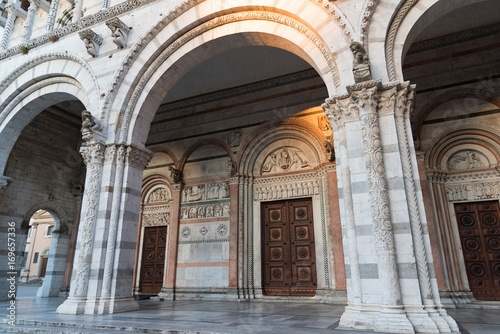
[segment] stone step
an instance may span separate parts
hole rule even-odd
[[[54,334],[64,334],[68,333],[75,334],[107,334],[117,332],[121,332],[131,334],[151,333],[156,334],[165,334],[170,333],[181,334],[188,333],[193,334],[202,332],[191,331],[159,330],[153,329],[126,327],[83,324],[62,323],[43,321],[30,321],[20,320],[22,321],[17,321],[15,327],[4,322],[0,324],[0,333],[14,333],[45,334],[49,333]]]

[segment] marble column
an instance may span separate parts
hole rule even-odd
[[[23,43],[27,43],[30,41],[33,29],[36,12],[38,8],[38,5],[37,0],[30,0],[30,5],[28,8],[27,12],[27,16],[25,20],[23,29],[22,38]]]
[[[46,32],[50,32],[53,31],[56,19],[58,9],[59,5],[59,0],[52,0],[50,4],[50,8],[49,10],[47,22],[46,27]]]
[[[72,19],[72,23],[74,23],[80,20],[82,16],[83,4],[83,0],[75,0],[74,3],[73,15]]]
[[[68,314],[82,314],[85,310],[87,293],[90,275],[90,270],[94,243],[97,215],[104,158],[105,146],[101,141],[91,140],[83,145],[80,150],[87,169],[86,173],[85,188],[82,204],[81,216],[77,240],[77,249],[75,253],[74,267],[74,271],[72,275],[69,296],[64,303],[59,306],[56,312]]]
[[[412,333],[416,332],[439,333],[458,331],[455,321],[448,316],[441,306],[436,282],[432,270],[432,259],[425,217],[409,120],[409,115],[413,102],[413,87],[406,83],[392,83],[384,85],[378,80],[371,80],[347,87],[349,94],[335,96],[327,100],[323,106],[334,131],[335,145],[340,161],[337,166],[340,175],[339,186],[343,191],[341,218],[344,229],[344,244],[346,248],[346,265],[349,269],[348,282],[348,305],[341,319],[341,326],[385,332]]]
[[[12,5],[8,5],[6,8],[7,14],[8,14],[6,22],[2,36],[0,42],[0,51],[7,49],[7,48],[12,30],[13,25],[16,18],[16,13]]]

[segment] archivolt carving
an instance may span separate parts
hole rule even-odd
[[[390,81],[396,81],[396,74],[394,60],[394,42],[396,34],[403,20],[406,16],[410,10],[419,0],[406,0],[404,4],[400,7],[395,17],[391,23],[387,37],[385,47],[386,51],[385,52],[387,64],[387,68]]]
[[[372,17],[374,13],[375,9],[380,2],[380,0],[366,0],[364,5],[363,12],[361,19],[360,26],[359,31],[360,29],[360,39],[363,45],[367,46],[368,39],[367,37],[369,25]]]
[[[331,0],[309,0],[309,1],[318,5],[322,8],[325,12],[334,17],[337,25],[341,30],[343,34],[345,39],[348,43],[352,42],[352,32],[353,34],[352,28],[348,22],[347,18]]]
[[[23,100],[28,96],[34,92],[50,85],[62,83],[73,85],[84,91],[84,87],[80,85],[78,81],[74,79],[65,77],[57,77],[43,80],[32,85],[15,96],[14,99],[5,101],[0,107],[1,109],[3,106],[3,110],[0,113],[0,125],[12,110],[16,106]],[[8,106],[5,105],[8,103]]]
[[[30,60],[10,73],[0,84],[0,94],[20,76],[24,73],[33,68],[45,62],[56,60],[67,60],[72,61],[82,66],[88,73],[92,77],[95,88],[98,93],[100,90],[98,84],[97,79],[90,67],[84,60],[77,56],[69,53],[50,53],[35,58]]]
[[[276,22],[290,27],[296,30],[310,39],[322,53],[330,68],[336,88],[340,86],[340,81],[338,71],[332,54],[328,48],[323,42],[320,37],[307,27],[299,22],[291,18],[277,13],[273,13],[256,11],[254,12],[241,12],[222,16],[215,18],[200,25],[183,35],[172,43],[155,59],[153,63],[147,70],[137,84],[131,96],[123,119],[120,137],[121,141],[126,141],[131,118],[139,97],[148,81],[161,65],[175,52],[189,41],[205,32],[220,26],[231,23],[248,20],[262,20]]]

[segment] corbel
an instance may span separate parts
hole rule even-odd
[[[111,31],[113,39],[113,42],[117,45],[118,49],[122,49],[123,48],[127,45],[128,37],[130,32],[130,28],[122,21],[119,18],[115,17],[111,19],[110,19],[105,22],[108,27]]]
[[[86,30],[81,31],[80,30],[79,35],[81,39],[85,44],[86,50],[87,48],[87,53],[93,57],[97,57],[99,51],[99,47],[102,43],[103,39],[98,35],[90,29],[86,29]]]

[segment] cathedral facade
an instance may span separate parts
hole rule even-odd
[[[139,309],[136,299],[154,296],[165,299],[289,301],[347,305],[340,324],[345,327],[395,333],[443,333],[460,331],[444,307],[500,307],[500,55],[498,4],[493,0],[140,0],[132,1],[110,0],[10,0],[1,4],[3,30],[0,41],[0,192],[1,252],[11,257],[7,239],[15,238],[15,261],[1,262],[3,276],[21,270],[29,222],[37,210],[49,211],[55,221],[43,282],[38,297],[67,296],[56,312],[68,314],[106,314]],[[5,279],[0,282],[1,298],[7,299],[9,286]]]

